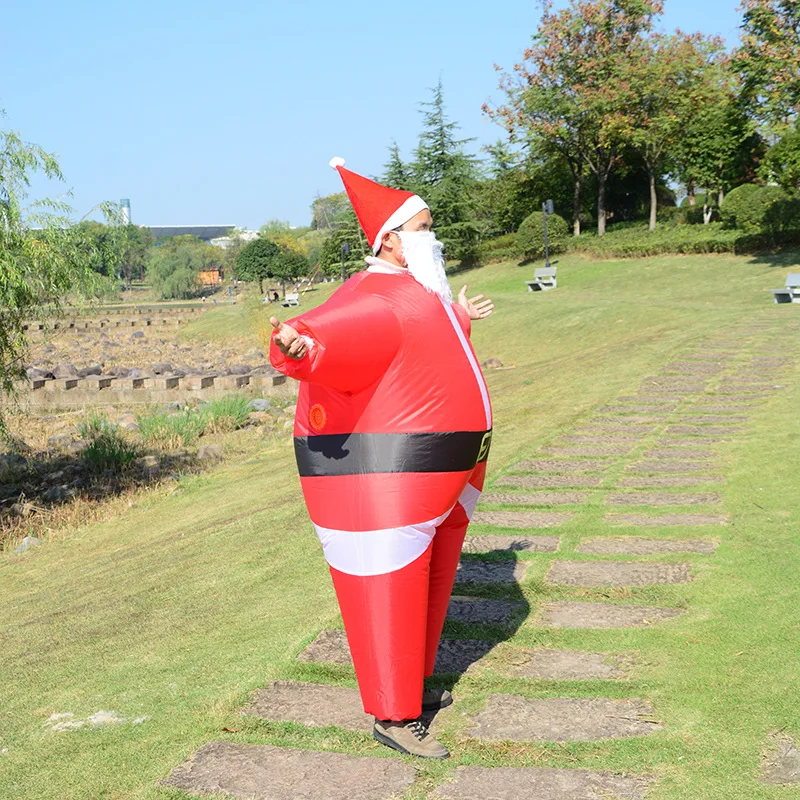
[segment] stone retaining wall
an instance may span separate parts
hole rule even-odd
[[[256,395],[291,395],[297,392],[297,383],[279,374],[261,374],[257,375],[192,375],[181,377],[167,375],[142,378],[119,378],[104,375],[75,378],[24,381],[17,385],[22,410],[32,412],[88,406],[127,406],[184,402],[188,399],[212,399],[237,391],[243,391]],[[9,399],[3,396],[0,402],[7,404]]]

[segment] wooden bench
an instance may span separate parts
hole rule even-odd
[[[284,299],[281,303],[281,306],[288,307],[299,306],[299,293],[287,293]]]
[[[534,270],[534,281],[525,281],[529,291],[544,291],[557,288],[556,267],[549,267],[547,268],[538,268]]]
[[[785,284],[784,288],[771,290],[775,303],[800,303],[800,273],[790,273],[786,278]]]

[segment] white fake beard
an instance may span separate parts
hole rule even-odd
[[[443,244],[437,240],[433,232],[423,231],[414,232],[398,231],[402,246],[402,254],[410,273],[427,291],[435,293],[446,302],[453,302],[452,292],[447,280],[445,272],[445,260],[443,252]]]

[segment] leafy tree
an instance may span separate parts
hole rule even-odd
[[[742,77],[742,99],[761,121],[779,128],[787,127],[800,113],[800,4],[795,0],[743,0],[740,9],[743,13],[741,43],[734,55],[733,65]]]
[[[360,226],[352,208],[348,208],[342,216],[338,227],[331,231],[329,235],[322,244],[319,260],[320,267],[325,274],[332,277],[340,276],[342,272],[341,260],[342,256],[342,245],[349,245],[349,255],[345,255],[345,274],[351,273],[364,268],[364,258],[372,255],[372,250]]]
[[[784,188],[790,191],[800,191],[800,123],[796,123],[794,127],[786,130],[780,140],[773,145],[767,153],[761,172],[762,177],[771,182],[776,182]]]
[[[263,283],[265,279],[274,277],[276,261],[281,252],[279,246],[269,239],[261,237],[248,243],[241,251],[237,259],[237,275],[239,279],[247,281],[258,281],[260,294],[264,292]]]
[[[456,139],[456,132],[459,126],[448,119],[445,110],[441,79],[432,90],[432,101],[422,103],[423,127],[411,166],[412,184],[430,207],[437,236],[444,244],[448,257],[468,260],[473,256],[480,239],[480,231],[474,207],[474,192],[478,175],[477,160],[464,152],[464,146],[472,139]]]
[[[198,282],[198,273],[205,268],[219,263],[222,257],[219,249],[211,246],[192,236],[178,236],[167,239],[151,250],[148,257],[147,272],[154,289],[162,299],[183,299],[195,296],[203,289]]]
[[[315,230],[332,230],[340,225],[350,206],[346,193],[342,191],[331,195],[316,198],[311,206],[312,216],[311,228]]]
[[[46,199],[27,204],[31,177],[35,173],[41,173],[49,179],[63,180],[57,159],[39,146],[25,141],[14,131],[0,131],[0,390],[13,396],[14,382],[25,378],[24,357],[27,345],[23,324],[30,317],[45,318],[58,312],[69,294],[74,292],[87,296],[103,285],[78,246],[76,232],[66,216],[70,209],[66,204]],[[0,414],[0,433],[5,430]]]
[[[272,269],[273,273],[272,277],[280,281],[285,296],[285,288],[287,283],[295,282],[309,273],[309,262],[302,254],[295,252],[280,252],[274,261]]]
[[[151,230],[146,227],[140,227],[133,224],[123,226],[123,246],[119,264],[120,275],[128,287],[136,274],[142,278],[148,254],[154,243],[154,239]]]
[[[507,95],[507,103],[494,112],[512,134],[524,142],[543,137],[566,160],[573,174],[574,192],[573,217],[578,218],[582,172],[585,164],[594,175],[597,183],[597,222],[599,235],[604,235],[606,220],[606,186],[611,171],[621,161],[632,130],[634,105],[631,101],[630,87],[625,79],[631,72],[630,62],[638,46],[651,29],[654,17],[664,9],[661,0],[570,0],[568,7],[555,12],[551,0],[547,0],[539,27],[521,62],[500,82]]]

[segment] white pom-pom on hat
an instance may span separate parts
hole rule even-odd
[[[333,157],[329,162],[329,166],[334,169],[345,166],[345,159],[338,157]]]

